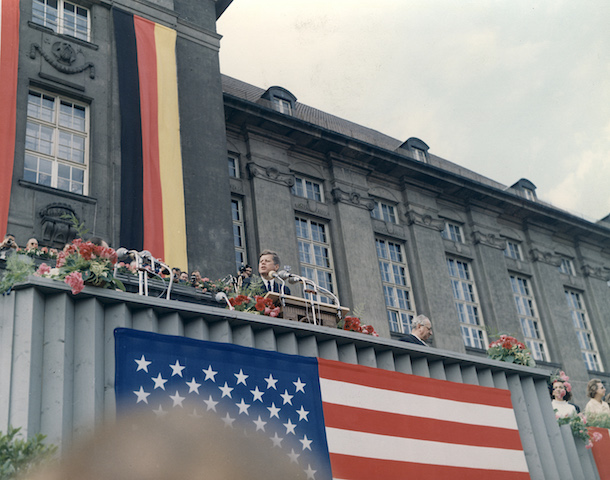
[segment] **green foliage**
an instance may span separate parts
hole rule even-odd
[[[72,226],[76,231],[77,233],[76,238],[84,238],[87,233],[89,233],[89,229],[86,228],[84,223],[79,222],[73,212],[69,214],[64,214],[60,217],[67,220],[71,222]]]
[[[0,283],[0,294],[4,295],[5,294],[10,293],[11,288],[17,283],[24,281],[29,275],[33,274],[35,269],[33,261],[30,257],[23,255],[17,255],[13,254],[8,256],[6,263],[6,267],[5,272]]]
[[[610,415],[606,413],[600,413],[594,414],[588,413],[590,414],[586,414],[587,425],[591,427],[597,427],[610,429]]]
[[[42,462],[50,459],[57,452],[57,447],[53,445],[44,445],[45,435],[39,434],[27,440],[21,439],[20,428],[14,428],[9,426],[6,434],[0,433],[0,480],[11,480],[27,473]]]

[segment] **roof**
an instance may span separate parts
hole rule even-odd
[[[399,147],[405,142],[384,134],[378,131],[330,114],[307,105],[296,102],[293,117],[327,130],[350,137],[376,147],[400,154]],[[508,188],[506,185],[502,184],[428,152],[428,164],[432,165],[455,174],[498,189],[504,190]],[[261,97],[267,91],[263,89],[226,75],[222,75],[223,91],[232,96],[254,103],[260,104]]]

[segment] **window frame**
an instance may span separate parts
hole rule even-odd
[[[463,228],[460,224],[453,222],[445,221],[445,227],[441,232],[441,236],[445,239],[456,243],[465,244],[465,237]]]
[[[24,180],[71,193],[85,196],[89,195],[90,155],[89,149],[90,141],[90,105],[61,94],[53,93],[34,87],[29,87],[26,114],[26,129],[24,147],[24,161],[23,176]],[[83,119],[83,131],[60,123],[67,116],[61,112],[62,104],[70,106],[72,114],[75,110],[82,110],[84,114]],[[79,148],[74,148],[72,144],[62,144],[62,133],[64,142],[69,138],[71,143],[78,137],[83,139],[82,153],[83,157],[82,163],[61,156],[61,148],[70,153],[79,152]],[[82,170],[83,174],[82,191],[74,191],[72,185],[81,183],[73,178],[74,169]],[[52,120],[44,118],[45,109],[44,104],[45,100],[53,99]],[[28,148],[32,142],[39,146],[43,143],[48,143],[51,153],[34,148]],[[70,168],[70,179],[64,176],[60,177],[61,166]],[[51,172],[41,172],[41,162],[51,163]],[[40,181],[40,175],[51,176],[50,184]],[[61,179],[68,180],[70,189],[60,187]],[[31,102],[32,94],[41,99],[38,106]],[[36,170],[28,167],[28,162],[32,162],[32,160],[36,160]],[[35,111],[38,107],[42,115],[36,116],[31,115],[31,109]],[[38,130],[39,136],[29,135],[34,130]],[[35,179],[25,178],[35,172]],[[45,129],[49,134],[46,139],[42,133]]]
[[[317,284],[329,290],[336,295],[336,279],[332,251],[332,246],[330,240],[329,223],[303,215],[295,214],[295,226],[298,250],[300,275],[313,281]],[[324,241],[316,240],[313,234],[312,224],[323,227]],[[332,299],[324,295],[314,295],[320,302],[333,304]],[[303,222],[307,225],[308,238],[301,235]],[[319,257],[323,259],[327,259],[328,266],[320,265],[316,262]],[[310,262],[304,259],[305,250],[304,245],[310,246],[312,248],[307,248]],[[316,248],[326,250],[326,255],[322,254],[321,256],[316,255]]]
[[[48,3],[49,0],[32,0],[32,23],[51,29],[54,33],[69,36],[85,42],[91,42],[91,24],[92,18],[91,9],[83,6],[76,2],[64,0],[57,0],[57,8],[56,23],[48,19],[47,11],[49,10]],[[78,35],[77,9],[87,12],[87,18],[86,35]],[[74,6],[74,30],[68,30],[66,23],[66,5]],[[36,4],[42,5],[42,17],[38,15]]]
[[[517,315],[526,344],[532,353],[533,360],[548,362],[550,357],[541,320],[537,314],[538,310],[532,288],[530,279],[521,275],[510,273],[509,276],[517,313]]]
[[[247,247],[246,240],[245,223],[243,209],[243,199],[232,195],[231,199],[233,230],[234,247],[237,272],[242,266],[247,264]],[[241,245],[236,242],[237,238],[239,238]],[[236,233],[236,228],[237,228],[240,233]],[[235,216],[235,212],[237,212],[237,219]]]
[[[504,251],[504,256],[516,260],[523,261],[523,256],[520,242],[515,242],[510,240],[506,240],[507,245]]]
[[[446,256],[446,262],[448,269],[448,274],[451,284],[453,296],[460,324],[460,330],[465,346],[480,349],[486,349],[488,345],[488,340],[475,280],[472,268],[472,262],[451,256]],[[454,275],[454,269],[451,268],[451,262],[458,264],[456,270],[458,274]],[[466,317],[473,317],[475,321],[462,321]],[[465,271],[466,277],[461,276],[461,271]],[[466,266],[460,270],[459,265]],[[467,294],[470,298],[466,298]]]
[[[404,244],[377,236],[375,236],[375,245],[380,273],[380,279],[382,287],[390,331],[393,333],[406,334],[410,333],[413,318],[417,315],[414,301],[411,281]],[[384,253],[388,256],[381,256],[380,244],[383,244]],[[404,283],[395,281],[403,277]],[[400,305],[402,299],[406,303],[404,307]],[[396,247],[393,252],[389,245]],[[404,292],[401,299],[399,292]],[[398,249],[398,255],[395,254]],[[383,264],[387,265],[386,269]]]
[[[559,271],[564,274],[571,276],[576,276],[576,272],[573,260],[569,258],[565,257],[561,257],[560,262],[558,266]]]
[[[297,197],[315,201],[321,203],[325,203],[325,198],[324,194],[323,183],[300,175],[294,175],[295,182],[291,189],[291,194]],[[316,198],[316,194],[315,189],[316,185],[318,188],[319,198]],[[307,188],[307,184],[311,184],[311,190]],[[300,183],[301,184],[300,188],[296,186]],[[299,189],[302,194],[298,193]],[[312,192],[312,196],[308,195]]]
[[[570,288],[564,287],[564,292],[570,315],[585,365],[588,370],[593,371],[604,372],[604,367],[602,363],[598,346],[589,317],[586,306],[583,293]],[[590,348],[585,344],[585,340],[588,341]]]
[[[372,218],[389,223],[398,225],[398,218],[397,209],[395,205],[378,200],[374,200],[375,206],[370,212]]]
[[[228,165],[229,177],[232,178],[241,178],[239,156],[235,155],[229,153],[227,156],[228,160]],[[232,174],[233,170],[235,173],[235,175]],[[233,165],[230,164],[233,162]]]

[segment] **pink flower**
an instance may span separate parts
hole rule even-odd
[[[279,306],[274,308],[266,307],[265,307],[264,311],[264,315],[270,316],[272,317],[276,317],[279,315],[280,311],[280,307]]]
[[[65,278],[64,282],[71,286],[72,294],[76,295],[82,291],[84,287],[84,282],[82,276],[80,272],[72,272]]]
[[[46,263],[42,263],[39,267],[35,274],[37,276],[42,276],[50,273],[51,269]]]

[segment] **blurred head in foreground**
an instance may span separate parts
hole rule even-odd
[[[225,480],[257,479],[280,480],[306,478],[302,467],[291,463],[287,455],[278,448],[271,447],[269,438],[252,435],[246,437],[241,429],[226,427],[218,417],[206,415],[201,418],[170,414],[160,418],[139,415],[119,418],[115,424],[100,428],[91,439],[80,443],[63,457],[58,465],[45,467],[27,479],[34,480]]]

